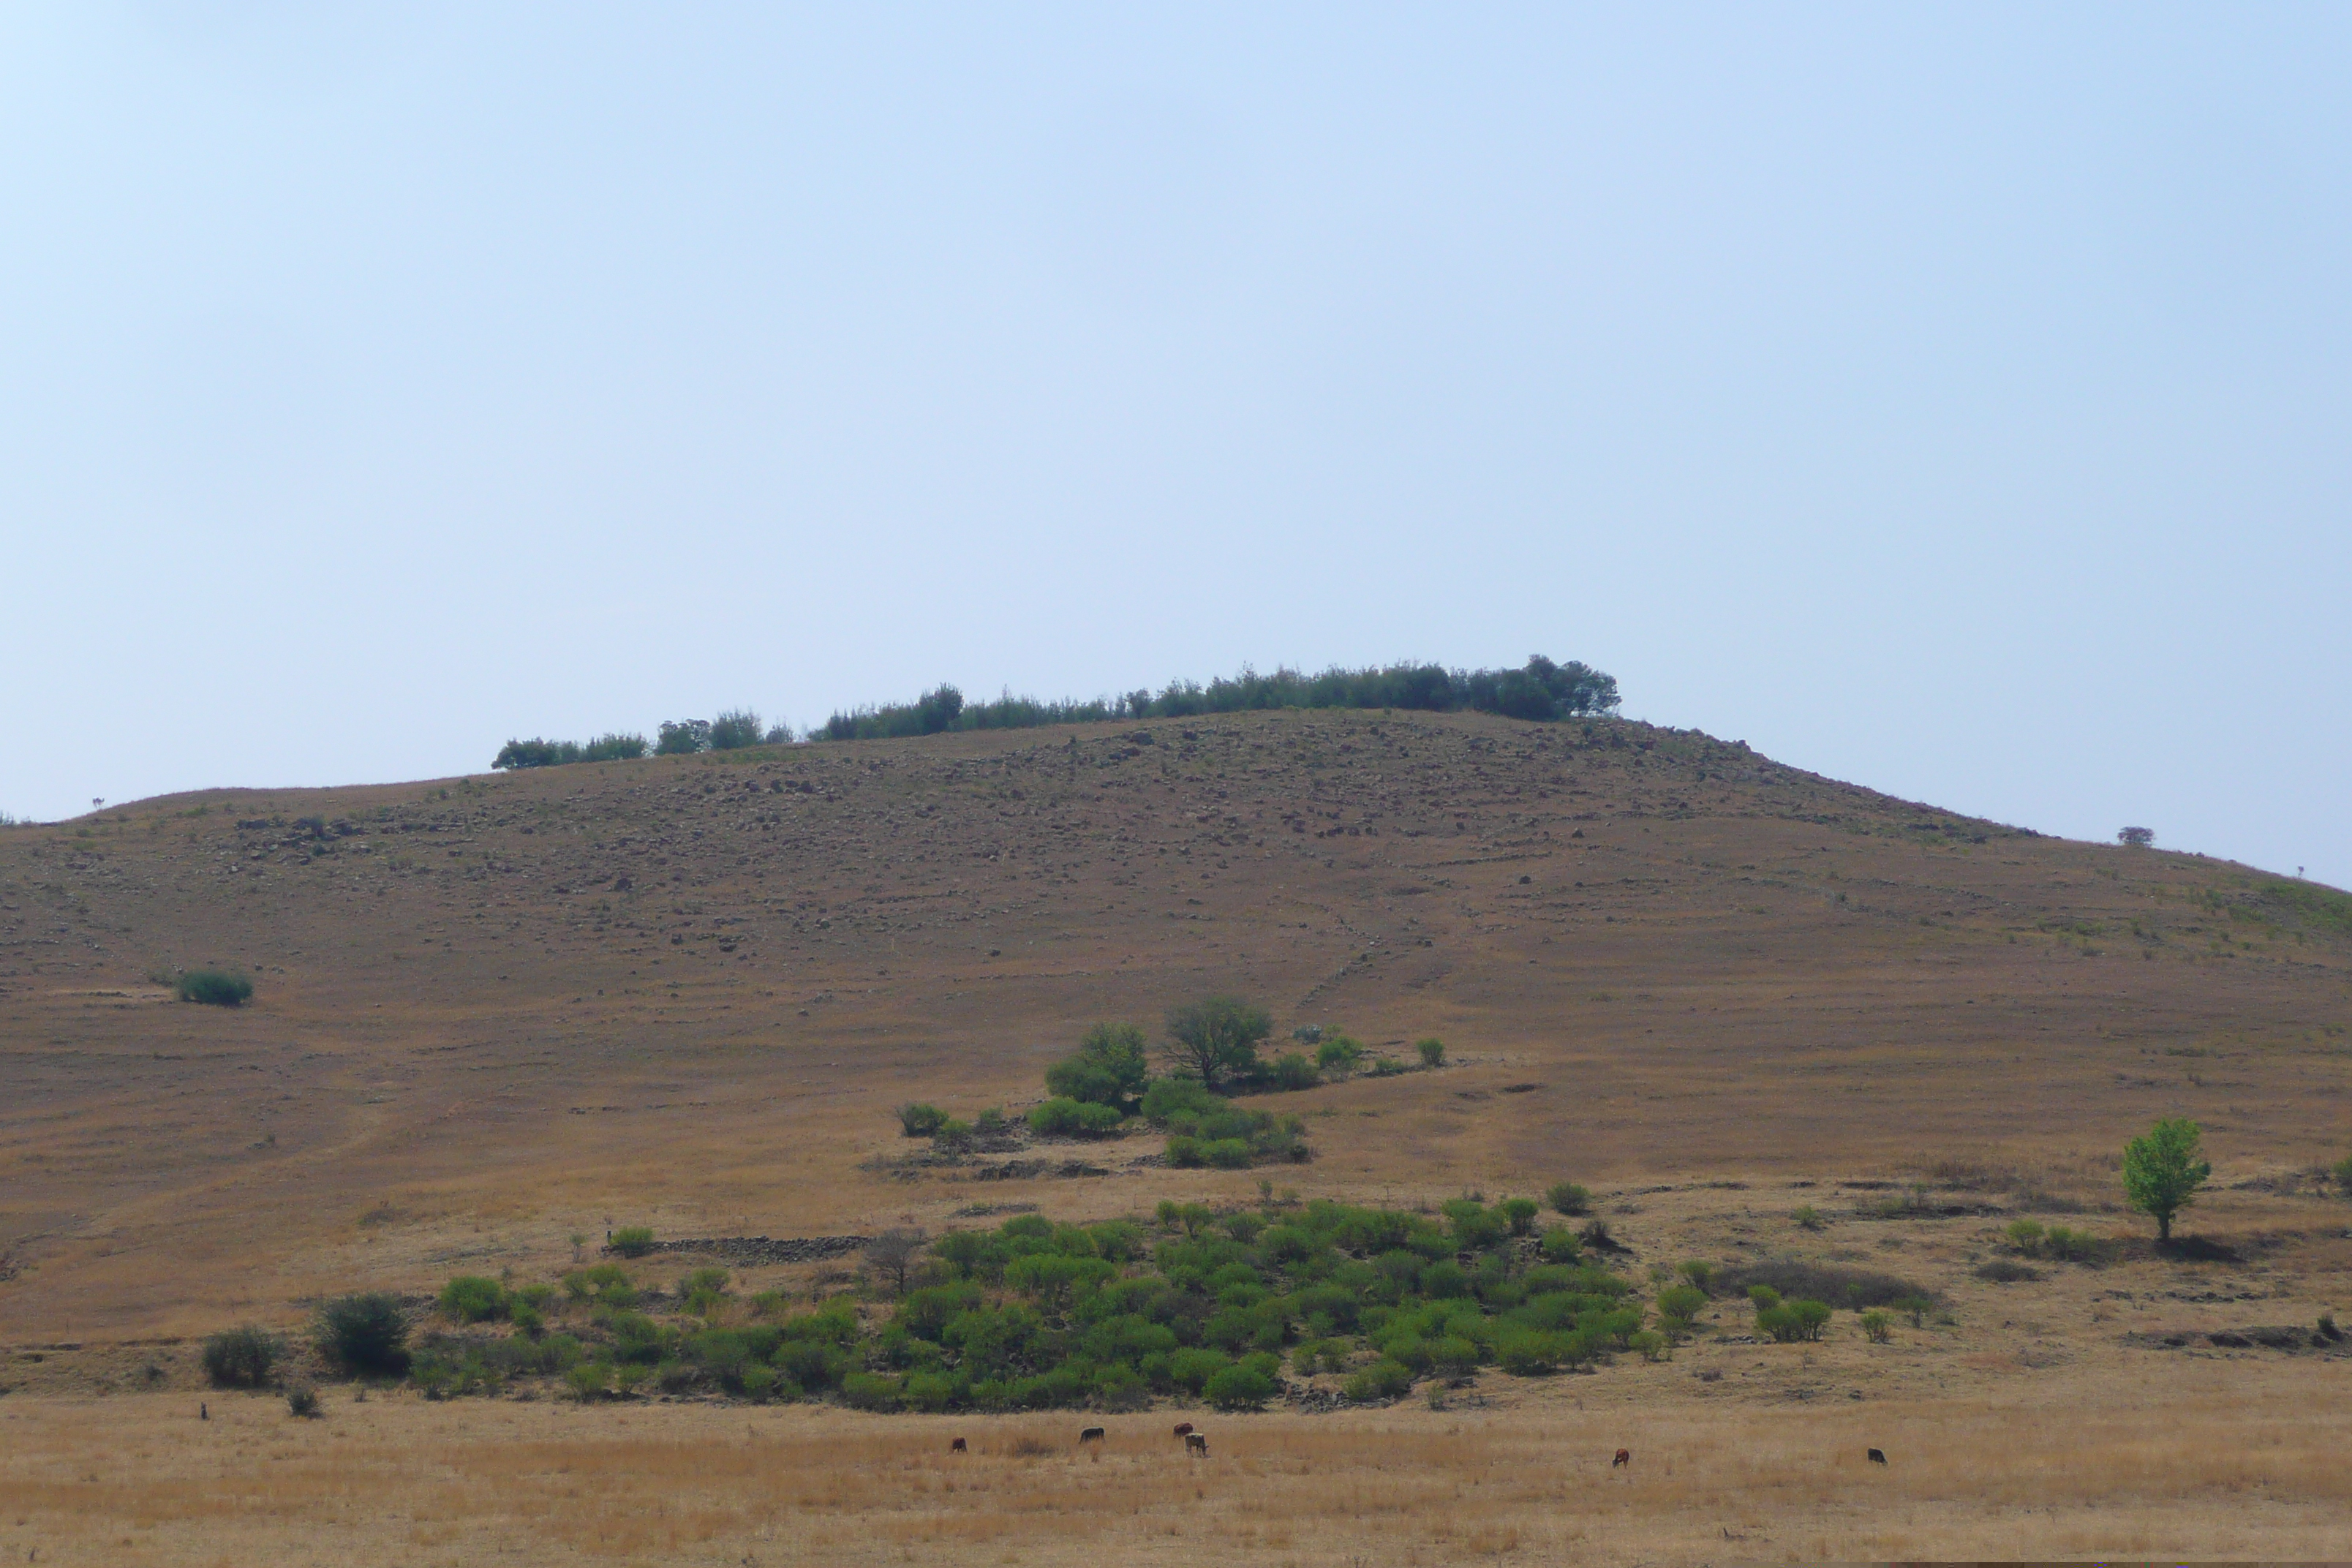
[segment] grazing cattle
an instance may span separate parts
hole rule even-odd
[[[1884,1466],[1888,1462],[1882,1449],[1872,1447],[1867,1450],[1867,1456],[1870,1462]]]
[[[1630,1450],[1622,1447],[1616,1450],[1612,1461],[1612,1468],[1630,1466]]]
[[[1196,1454],[1202,1457],[1208,1457],[1208,1445],[1204,1435],[1197,1432],[1190,1432],[1185,1435],[1184,1439],[1188,1454]]]
[[[1083,1429],[1078,1439],[1082,1445],[1090,1442],[1102,1441],[1106,1439],[1106,1429],[1100,1426],[1093,1426]]]
[[[961,1453],[968,1452],[968,1447],[966,1438],[960,1436],[951,1439],[950,1453]]]
[[[1176,1425],[1173,1429],[1173,1435],[1180,1438],[1187,1436],[1193,1433],[1194,1429],[1193,1424],[1190,1422],[1183,1422]]]

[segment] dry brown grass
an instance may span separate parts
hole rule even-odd
[[[2352,1405],[2299,1397],[2286,1372],[2199,1368],[2162,1391],[2067,1381],[1979,1399],[1810,1407],[1577,1411],[1565,1391],[1506,1414],[1395,1411],[1335,1417],[1267,1416],[1212,1421],[1210,1459],[1186,1459],[1157,1416],[1113,1417],[1107,1448],[1078,1452],[1076,1418],[864,1418],[837,1412],[677,1406],[586,1410],[546,1404],[436,1405],[404,1399],[334,1404],[324,1425],[295,1431],[277,1401],[221,1398],[204,1425],[180,1397],[13,1401],[0,1414],[0,1550],[131,1563],[594,1561],[687,1563],[1232,1561],[1284,1563],[2170,1556],[2342,1558],[2352,1544],[2352,1480],[2339,1458],[2352,1435]],[[1612,1472],[1608,1455],[1622,1443],[1635,1452],[1631,1470]],[[1864,1459],[1873,1445],[1891,1455],[1883,1470]],[[946,1452],[956,1435],[972,1439],[971,1455]]]

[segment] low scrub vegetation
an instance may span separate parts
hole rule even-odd
[[[249,977],[234,971],[206,968],[188,970],[178,975],[174,992],[181,1002],[232,1007],[240,1006],[252,997],[253,986]]]
[[[1528,1378],[1604,1364],[1622,1354],[1664,1360],[1691,1332],[1707,1293],[1687,1277],[1669,1277],[1647,1304],[1633,1283],[1593,1260],[1564,1228],[1538,1236],[1534,1200],[1456,1197],[1430,1213],[1273,1198],[1234,1211],[1163,1202],[1152,1216],[1078,1225],[1024,1214],[997,1226],[930,1237],[908,1230],[870,1249],[862,1290],[810,1302],[769,1291],[744,1299],[721,1268],[691,1268],[667,1290],[614,1262],[571,1271],[557,1287],[459,1275],[438,1292],[440,1326],[410,1339],[396,1300],[377,1293],[344,1297],[320,1310],[320,1348],[346,1371],[380,1375],[396,1368],[428,1399],[495,1393],[521,1380],[546,1379],[581,1401],[697,1392],[769,1401],[825,1399],[872,1411],[1132,1409],[1162,1398],[1246,1412],[1281,1397],[1287,1379],[1327,1377],[1342,1398],[1378,1403],[1486,1369]],[[1779,1340],[1818,1338],[1831,1309],[1757,1288],[1759,1325]]]
[[[1927,1300],[1930,1293],[1915,1283],[1887,1273],[1791,1258],[1779,1258],[1714,1271],[1692,1282],[1716,1294],[1752,1294],[1757,1287],[1766,1287],[1781,1298],[1817,1300],[1838,1309],[1856,1311],[1874,1307],[1899,1308],[1915,1300]]]
[[[2094,1265],[2105,1264],[2111,1258],[2116,1248],[2111,1241],[2062,1226],[2046,1226],[2029,1217],[2012,1221],[2004,1230],[2004,1239],[2011,1248],[2021,1257]]]
[[[217,1387],[260,1387],[267,1384],[282,1349],[277,1337],[261,1328],[247,1324],[215,1333],[205,1338],[202,1349],[202,1362],[208,1378]]]

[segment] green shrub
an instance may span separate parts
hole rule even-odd
[[[253,988],[250,980],[241,973],[215,969],[188,970],[179,976],[176,986],[177,998],[182,1002],[233,1007],[239,1006],[251,998]]]
[[[1265,1075],[1275,1088],[1286,1091],[1297,1091],[1316,1087],[1322,1079],[1318,1067],[1301,1053],[1290,1052],[1278,1057],[1265,1068]]]
[[[1915,1329],[1924,1328],[1926,1313],[1933,1307],[1930,1299],[1923,1295],[1914,1294],[1888,1303],[1892,1310],[1908,1316]]]
[[[1547,1193],[1547,1200],[1555,1210],[1563,1215],[1579,1216],[1590,1212],[1591,1194],[1588,1189],[1572,1182],[1563,1182],[1551,1186]]]
[[[1882,1309],[1870,1309],[1860,1315],[1860,1325],[1866,1339],[1873,1343],[1886,1343],[1892,1339],[1893,1318],[1889,1312]]]
[[[1123,1119],[1118,1110],[1112,1105],[1056,1096],[1045,1101],[1028,1112],[1028,1122],[1033,1131],[1043,1136],[1102,1137],[1117,1131]]]
[[[1534,1219],[1540,1211],[1539,1206],[1533,1199],[1506,1198],[1498,1206],[1505,1218],[1511,1235],[1517,1237],[1524,1237],[1532,1234]]]
[[[1415,1042],[1415,1047],[1424,1068],[1436,1068],[1444,1066],[1446,1048],[1442,1040],[1434,1037],[1423,1038]]]
[[[612,1385],[614,1369],[608,1361],[581,1362],[566,1371],[562,1376],[575,1396],[583,1401],[593,1400],[607,1393]]]
[[[1172,1120],[1187,1114],[1196,1118],[1210,1113],[1220,1102],[1199,1079],[1179,1077],[1155,1079],[1148,1084],[1141,1100],[1140,1110],[1144,1117],[1158,1125],[1166,1125]]]
[[[1675,1265],[1675,1273],[1703,1293],[1713,1296],[1712,1283],[1716,1268],[1712,1264],[1704,1260],[1689,1259]]]
[[[368,1292],[340,1297],[320,1308],[314,1331],[317,1346],[323,1356],[353,1373],[397,1376],[406,1372],[410,1359],[405,1344],[409,1327],[397,1298],[384,1292]]]
[[[719,1303],[726,1292],[730,1280],[729,1271],[720,1268],[705,1266],[693,1270],[680,1279],[677,1289],[677,1296],[685,1310],[698,1315],[708,1315]]]
[[[1318,1038],[1309,1042],[1316,1045],[1316,1064],[1318,1068],[1338,1076],[1344,1076],[1356,1070],[1365,1053],[1363,1044],[1340,1031],[1323,1037],[1318,1032]]]
[[[1049,1067],[1045,1076],[1048,1091],[1055,1096],[1115,1107],[1123,1112],[1132,1110],[1146,1089],[1148,1079],[1147,1046],[1143,1030],[1131,1024],[1097,1023],[1087,1032],[1076,1054]]]
[[[2347,1155],[2330,1167],[2331,1173],[2338,1184],[2348,1194],[2352,1194],[2352,1155]]]
[[[1189,1393],[1201,1393],[1211,1377],[1233,1364],[1232,1358],[1222,1352],[1203,1347],[1185,1347],[1172,1352],[1168,1355],[1166,1377],[1173,1385]]]
[[[634,1258],[646,1255],[653,1249],[654,1234],[648,1226],[625,1226],[613,1231],[609,1244],[612,1250],[623,1257]]]
[[[289,1413],[299,1418],[317,1418],[321,1413],[320,1398],[315,1389],[305,1383],[289,1386],[285,1393]]]
[[[1260,1410],[1277,1390],[1276,1380],[1265,1369],[1251,1361],[1223,1368],[1206,1379],[1202,1394],[1213,1407],[1224,1411]]]
[[[946,1113],[937,1107],[927,1103],[911,1102],[898,1107],[896,1113],[901,1123],[903,1135],[909,1138],[933,1136],[948,1121]]]
[[[1540,1243],[1542,1254],[1548,1262],[1559,1264],[1572,1264],[1580,1258],[1581,1247],[1576,1234],[1566,1226],[1555,1226],[1544,1231]]]
[[[457,1322],[469,1323],[503,1318],[509,1315],[510,1302],[507,1292],[498,1280],[481,1276],[459,1276],[447,1282],[438,1299],[441,1310]]]
[[[1350,1345],[1347,1340],[1336,1337],[1327,1337],[1300,1345],[1294,1353],[1294,1366],[1301,1376],[1311,1375],[1317,1372],[1338,1373],[1345,1369],[1350,1357]]]
[[[1755,1305],[1757,1329],[1778,1343],[1819,1340],[1832,1315],[1832,1308],[1821,1301],[1803,1299],[1784,1301],[1778,1292],[1768,1286],[1757,1285],[1748,1291]]]
[[[1670,1337],[1654,1331],[1643,1330],[1634,1331],[1627,1337],[1628,1348],[1639,1353],[1644,1361],[1652,1363],[1664,1362],[1672,1359],[1672,1341]]]
[[[635,1306],[637,1294],[628,1274],[617,1264],[603,1263],[566,1274],[562,1281],[565,1291],[573,1300],[595,1307],[623,1310]]]
[[[1386,1356],[1349,1376],[1343,1386],[1344,1395],[1352,1402],[1367,1403],[1397,1398],[1410,1392],[1413,1380],[1412,1372],[1400,1362]]]
[[[1475,1372],[1481,1360],[1480,1347],[1469,1338],[1450,1333],[1430,1345],[1431,1363],[1436,1372],[1450,1378],[1467,1376]]]
[[[1707,1300],[1705,1292],[1691,1285],[1682,1284],[1663,1289],[1657,1295],[1656,1304],[1661,1328],[1671,1338],[1687,1338],[1700,1311],[1704,1310]]]
[[[2021,1218],[2012,1221],[2006,1228],[2004,1235],[2010,1246],[2018,1251],[2032,1256],[2039,1251],[2045,1234],[2043,1226],[2032,1218]]]
[[[1792,1221],[1798,1227],[1811,1231],[1818,1231],[1824,1227],[1825,1220],[1819,1211],[1811,1205],[1800,1205],[1791,1215]]]
[[[208,1335],[202,1347],[202,1361],[208,1376],[215,1385],[257,1387],[266,1384],[282,1349],[277,1336],[257,1326],[248,1324]]]

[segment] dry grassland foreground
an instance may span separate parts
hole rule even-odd
[[[2063,1558],[2341,1558],[2346,1547],[2347,1408],[2295,1390],[2292,1368],[2182,1370],[2162,1391],[2067,1373],[1972,1399],[1796,1408],[1578,1405],[1566,1388],[1545,1388],[1511,1411],[1453,1415],[1412,1407],[1320,1417],[1279,1414],[1214,1423],[1211,1458],[1186,1459],[1158,1417],[1113,1417],[1108,1444],[1079,1451],[1072,1420],[865,1416],[802,1407],[658,1405],[599,1410],[551,1403],[335,1402],[321,1422],[291,1425],[278,1400],[223,1397],[204,1424],[177,1395],[11,1402],[0,1413],[0,1549],[11,1562],[177,1565],[546,1563],[1075,1564],[1225,1562],[1295,1564]],[[1863,1458],[1874,1442],[1890,1454],[1883,1469]],[[1630,1467],[1610,1468],[1616,1446],[1632,1447]]]
[[[2352,1150],[2352,899],[2196,856],[2055,840],[1805,774],[1706,736],[1619,721],[1532,726],[1482,715],[1289,713],[752,751],[333,791],[207,790],[0,837],[0,1562],[101,1563],[1148,1562],[1342,1563],[2026,1557],[2352,1559],[2347,1341],[2318,1325],[2352,1312],[2352,1202],[2328,1168]],[[429,1297],[457,1274],[554,1282],[619,1225],[675,1237],[802,1237],[1151,1215],[1162,1199],[1223,1209],[1324,1199],[1425,1211],[1465,1194],[1530,1195],[1583,1182],[1615,1245],[1596,1251],[1646,1309],[1676,1264],[1891,1276],[1933,1299],[1875,1342],[1842,1310],[1818,1343],[1760,1343],[1747,1301],[1720,1291],[1668,1360],[1617,1352],[1587,1371],[1425,1378],[1401,1403],[1346,1405],[1339,1373],[1297,1368],[1268,1412],[1223,1415],[1194,1403],[1000,1416],[895,1415],[724,1397],[709,1385],[580,1404],[549,1378],[453,1400],[329,1380],[320,1419],[204,1382],[202,1337],[248,1321],[300,1342],[320,1299],[383,1289],[438,1332]],[[891,1113],[904,1100],[1021,1114],[1090,1023],[1136,1020],[1218,991],[1268,1007],[1278,1041],[1319,1024],[1412,1064],[1415,1039],[1443,1037],[1445,1064],[1245,1100],[1302,1119],[1315,1158],[1271,1172],[1170,1169],[1148,1132],[920,1162]],[[870,1332],[891,1314],[890,1291],[846,1258],[788,1261],[739,1248],[630,1264],[649,1294],[702,1263],[734,1272],[710,1322],[748,1321],[751,1300],[853,1296]],[[2162,1116],[2195,1117],[2215,1173],[2168,1251],[2120,1201],[2118,1151]],[[245,1007],[183,1005],[156,977],[211,963],[253,975]],[[2083,1233],[2078,1258],[2021,1251],[2006,1233],[2021,1218]],[[1211,1453],[1188,1458],[1170,1426],[1200,1422]]]

